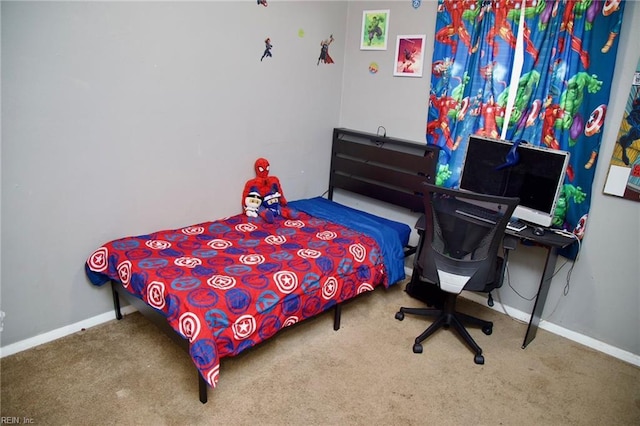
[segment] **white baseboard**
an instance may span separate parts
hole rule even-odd
[[[541,320],[538,327],[552,333],[576,342],[621,360],[640,367],[640,355],[635,354],[621,349],[565,328],[544,320]],[[519,310],[502,304],[494,299],[494,306],[490,308],[525,323],[529,322],[531,314]],[[483,305],[487,306],[487,297],[480,294],[469,292],[463,292],[461,296]],[[412,276],[412,268],[405,266],[405,272],[408,278]]]
[[[562,327],[547,321],[541,320],[538,327],[552,333],[576,342],[621,360],[640,367],[640,356],[605,343],[592,338]],[[494,299],[494,306],[490,308],[526,323],[530,320],[531,314],[516,309],[502,304]],[[462,297],[487,306],[487,297],[480,294],[467,292],[463,292]],[[530,344],[535,344],[535,341]]]
[[[113,319],[115,314],[111,311],[82,321],[30,338],[0,348],[0,358],[14,354],[77,332],[109,321]],[[640,367],[640,356],[559,326],[541,319],[539,327],[552,333],[576,342],[634,365]],[[502,304],[496,301],[492,309],[524,322],[528,323],[530,314]],[[462,296],[475,302],[486,305],[486,297],[474,293],[464,292]],[[126,315],[136,311],[133,306],[128,305],[121,308],[122,313]],[[405,267],[406,274],[409,278],[412,272],[409,268]]]
[[[53,330],[49,332],[8,345],[0,348],[0,358],[14,354],[23,351],[77,332],[86,329],[105,323],[114,319],[115,315],[113,311],[107,312],[79,322]],[[131,305],[122,306],[121,311],[123,315],[129,314],[137,310]]]

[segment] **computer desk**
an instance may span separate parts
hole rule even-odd
[[[547,254],[545,263],[528,326],[522,346],[523,349],[535,338],[551,284],[552,279],[554,275],[559,249],[566,247],[576,241],[571,237],[557,234],[548,228],[544,235],[540,236],[533,234],[533,228],[530,226],[521,231],[513,231],[507,228],[505,232],[507,236],[511,236],[523,240],[530,241],[546,248]]]
[[[523,240],[532,242],[544,247],[547,251],[547,256],[535,299],[534,305],[522,346],[523,350],[535,338],[555,271],[556,264],[558,256],[558,250],[568,246],[573,243],[576,239],[566,236],[557,234],[548,228],[544,235],[540,236],[533,234],[533,228],[529,226],[521,231],[505,230],[506,237],[503,243],[507,249],[514,249],[513,240]],[[421,215],[415,226],[420,236],[420,241],[418,245],[418,250],[422,243],[422,239],[424,235],[424,215]]]

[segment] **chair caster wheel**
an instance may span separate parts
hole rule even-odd
[[[482,332],[486,335],[491,335],[492,333],[492,325],[490,326],[486,326],[482,327]]]
[[[404,318],[404,313],[400,311],[395,314],[395,319],[396,319],[400,321],[402,321]]]
[[[483,365],[484,363],[484,356],[480,354],[476,354],[474,358],[474,362],[479,365]]]
[[[423,348],[421,344],[416,343],[416,344],[413,345],[413,352],[417,354],[419,354],[423,352]]]

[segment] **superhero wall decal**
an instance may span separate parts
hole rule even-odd
[[[334,62],[333,58],[329,55],[329,47],[334,40],[335,40],[332,33],[328,38],[324,39],[320,42],[321,49],[317,61],[317,65],[320,65],[320,63],[327,64],[333,64]],[[262,55],[260,58],[261,63],[265,58],[271,58],[273,57],[272,53],[273,45],[269,36],[264,39],[264,49]],[[303,38],[304,36],[304,30],[300,29],[298,31],[298,37]]]
[[[268,37],[264,40],[265,48],[263,54],[260,60],[261,61],[266,57],[272,57],[272,55],[271,50],[273,46],[271,43],[271,39]]]
[[[321,45],[321,49],[317,64],[318,66],[321,62],[325,64],[330,64],[335,63],[329,54],[329,45],[334,41],[333,34],[331,34],[328,39],[322,40],[320,44]]]
[[[327,64],[332,64],[335,62],[329,53],[329,47],[335,40],[332,33],[330,36],[320,41],[320,52],[316,64],[320,66],[320,63]],[[264,46],[260,60],[262,62],[267,58],[272,58],[273,56],[272,52],[273,46],[270,36],[266,36],[263,42]],[[303,39],[305,37],[305,33],[304,29],[300,28],[297,31],[297,35],[299,39]],[[267,0],[257,0],[257,5],[267,7],[268,5]],[[383,19],[383,18],[376,16],[375,21],[377,26],[380,23],[379,19]],[[385,19],[388,14],[388,11],[383,11],[387,14],[380,15]],[[377,35],[377,28],[373,30]],[[269,13],[271,11],[265,11],[265,13]]]

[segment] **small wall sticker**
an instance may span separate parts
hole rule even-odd
[[[266,57],[272,57],[272,55],[271,50],[273,46],[269,37],[267,37],[264,42],[265,44],[265,49],[263,54],[259,61],[261,61]]]
[[[327,64],[333,64],[334,62],[329,53],[329,46],[334,40],[332,33],[329,38],[324,40],[320,42],[321,49],[317,64],[318,66],[321,62]]]

